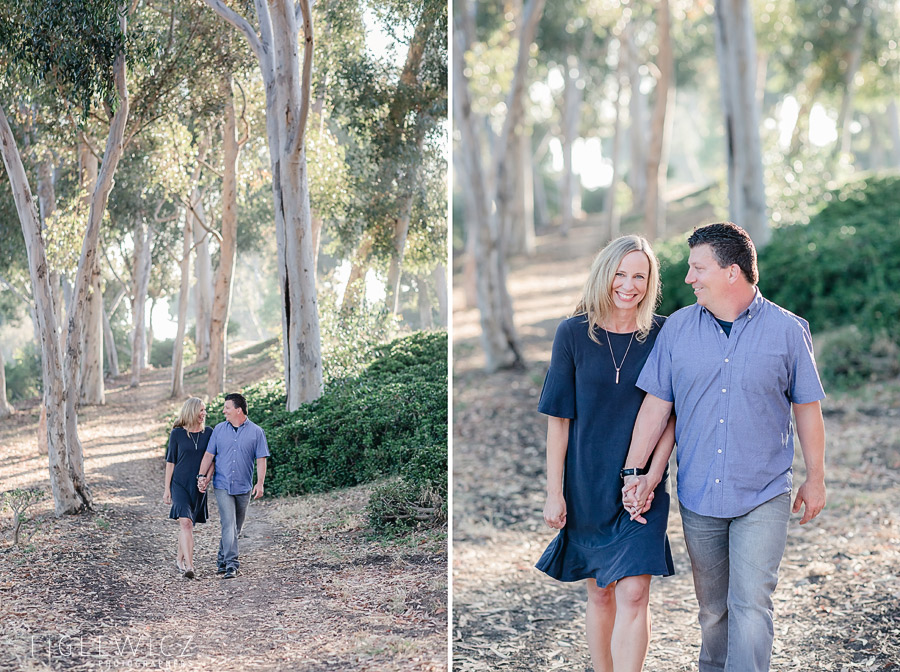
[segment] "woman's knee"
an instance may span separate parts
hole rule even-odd
[[[618,581],[616,585],[615,597],[618,605],[625,608],[644,608],[649,602],[649,595],[650,583],[649,576],[646,577],[640,576],[638,577],[626,577]]]
[[[592,605],[599,608],[608,608],[615,605],[616,599],[615,584],[602,588],[597,586],[595,581],[589,580],[587,584],[588,602]]]
[[[190,532],[193,528],[193,522],[190,518],[182,517],[178,519],[182,530]]]

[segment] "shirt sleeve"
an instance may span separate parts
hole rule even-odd
[[[206,452],[210,454],[215,457],[217,454],[216,442],[219,431],[219,426],[217,425],[213,430],[212,434],[207,445]]]
[[[669,335],[674,329],[670,320],[666,320],[662,327],[638,378],[636,386],[648,393],[668,402],[674,402],[673,376],[671,346]]]
[[[258,433],[258,437],[256,443],[255,458],[257,459],[271,456],[270,455],[265,434],[265,433],[261,428],[257,427]]]
[[[170,434],[166,456],[166,462],[174,464],[177,463],[178,447],[177,441],[175,437],[175,429],[174,427]]]
[[[811,334],[806,320],[800,320],[800,328],[794,332],[795,336],[792,351],[791,384],[789,390],[790,400],[794,403],[801,404],[810,403],[824,399],[825,395],[817,369],[815,359]]]
[[[544,382],[538,407],[538,411],[547,415],[562,418],[575,419],[575,368],[572,336],[568,321],[563,321],[558,327],[553,342],[550,366]]]

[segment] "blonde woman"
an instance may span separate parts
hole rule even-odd
[[[559,325],[554,340],[550,365],[539,402],[539,411],[549,416],[547,443],[547,494],[543,520],[559,533],[536,564],[538,568],[559,581],[586,581],[587,590],[586,633],[594,672],[640,672],[646,657],[650,635],[649,594],[651,575],[669,576],[675,573],[666,532],[669,501],[663,474],[643,525],[633,520],[622,504],[622,470],[629,448],[633,427],[645,393],[634,385],[665,319],[654,314],[660,291],[658,261],[647,239],[629,234],[612,241],[596,256],[575,313]],[[674,421],[670,422],[656,449],[670,449],[674,441]]]
[[[206,493],[199,491],[197,482],[200,466],[212,433],[212,428],[205,425],[206,409],[202,400],[192,396],[184,404],[170,434],[167,453],[163,502],[171,505],[169,518],[178,520],[180,526],[176,564],[185,578],[194,579],[193,550],[193,528],[196,523],[205,523],[208,515]],[[211,477],[215,467],[211,464],[206,473],[206,477]]]

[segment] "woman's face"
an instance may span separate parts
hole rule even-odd
[[[650,263],[648,257],[642,251],[632,251],[623,258],[615,274],[611,288],[613,303],[620,310],[636,309],[646,294],[650,271]]]
[[[206,418],[207,412],[205,407],[201,407],[199,414],[199,422],[201,425],[205,424],[205,420]]]

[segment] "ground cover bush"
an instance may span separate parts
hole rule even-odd
[[[418,332],[369,351],[370,363],[360,374],[329,382],[322,397],[290,413],[284,410],[285,398],[282,379],[267,380],[244,389],[251,419],[265,429],[271,454],[267,465],[266,492],[273,495],[298,495],[355,485],[394,475],[400,478],[377,489],[369,508],[370,520],[376,529],[422,524],[437,525],[446,521],[447,477],[447,332]],[[209,406],[218,417],[224,396],[210,401]]]
[[[900,236],[900,175],[871,175],[845,184],[824,194],[820,208],[808,217],[805,212],[798,222],[773,229],[771,242],[759,253],[760,289],[764,296],[809,321],[817,346],[817,361],[824,380],[838,387],[850,387],[875,379],[896,376],[900,366]],[[660,260],[664,299],[659,311],[665,315],[694,302],[693,292],[684,282],[689,251],[684,236],[657,244]]]

